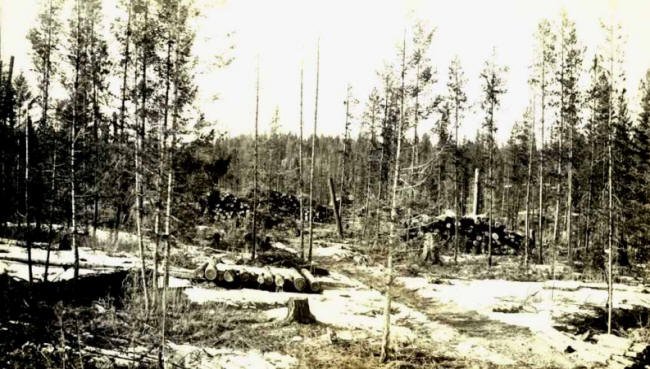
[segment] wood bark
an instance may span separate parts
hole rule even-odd
[[[79,257],[78,246],[76,240],[76,212],[75,189],[76,184],[75,173],[75,145],[77,137],[76,127],[77,121],[77,103],[80,69],[80,53],[81,41],[80,43],[81,33],[80,27],[81,19],[81,13],[79,0],[76,1],[77,22],[77,41],[75,59],[75,77],[73,89],[72,116],[71,128],[70,161],[70,184],[71,192],[70,196],[71,204],[71,225],[72,229],[71,234],[71,245],[75,255],[75,265],[74,276],[76,280],[79,275]]]
[[[311,291],[314,292],[319,292],[323,289],[320,283],[313,275],[308,269],[302,268],[300,271],[304,277],[308,284]]]
[[[312,324],[316,322],[315,318],[311,312],[309,307],[309,303],[307,298],[295,299],[297,298],[290,298],[288,301],[288,311],[287,315],[282,322],[283,324],[287,324],[295,322],[302,324]]]
[[[404,111],[405,90],[406,50],[406,32],[404,35],[402,54],[401,85],[400,97],[401,101],[400,116],[397,133],[397,143],[392,191],[390,232],[390,238],[388,247],[387,266],[387,274],[386,293],[384,312],[384,321],[380,359],[381,362],[386,362],[389,358],[390,344],[391,306],[392,297],[391,294],[391,289],[393,281],[393,265],[392,256],[393,248],[397,243],[396,222],[397,224],[397,189],[399,180],[402,133],[405,118]]]
[[[332,178],[330,177],[328,182],[329,184],[330,193],[333,206],[334,210],[334,215],[337,227],[338,234],[340,238],[343,238],[343,232],[341,220],[340,209],[339,205],[337,202],[336,194],[335,190],[335,186]]]
[[[317,130],[318,112],[319,81],[320,71],[320,40],[317,43],[316,70],[316,85],[315,98],[314,121],[313,131],[312,135],[311,154],[310,172],[309,197],[309,239],[308,262],[311,263],[312,259],[313,237],[313,197],[314,177],[315,155],[315,147]]]
[[[299,200],[300,222],[300,240],[301,260],[305,260],[304,235],[304,220],[305,216],[304,209],[304,203],[303,199],[304,193],[303,161],[303,128],[304,124],[303,117],[304,79],[304,69],[301,63],[300,76],[300,112],[299,155]]]
[[[533,150],[535,142],[535,101],[533,97],[532,107],[533,111],[531,119],[531,124],[529,134],[529,142],[528,167],[526,185],[525,210],[525,232],[524,262],[524,266],[528,269],[530,248],[531,231],[530,222],[530,209],[531,189],[532,176],[533,156]]]
[[[135,154],[135,170],[136,212],[136,229],[139,247],[139,251],[141,262],[142,285],[144,302],[144,310],[147,315],[149,311],[149,298],[147,285],[145,257],[144,236],[142,231],[144,196],[142,176],[143,174],[141,149],[142,150],[146,124],[146,114],[147,56],[146,45],[142,45],[142,72],[141,105],[141,124],[136,131],[136,138],[135,143],[136,147]],[[145,6],[144,22],[145,23],[143,32],[148,33],[148,7]]]
[[[254,140],[254,176],[253,197],[252,230],[252,245],[251,258],[255,259],[256,255],[257,237],[257,217],[258,195],[258,167],[259,163],[258,140],[259,110],[259,93],[260,85],[259,56],[258,58],[256,72],[256,94]]]

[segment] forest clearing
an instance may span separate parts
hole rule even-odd
[[[1,0],[0,16],[0,369],[250,368],[563,368],[650,369],[650,52],[648,45],[650,4],[598,0],[589,5],[559,0],[521,4],[513,0],[449,3],[358,0],[344,9],[336,2],[165,0],[37,0],[21,3]],[[484,32],[467,39],[457,28],[468,23]],[[463,17],[464,6],[486,18]]]

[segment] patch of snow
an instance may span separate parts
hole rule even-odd
[[[171,361],[183,367],[194,368],[217,368],[240,369],[290,369],[298,366],[298,361],[293,357],[276,352],[267,352],[263,353],[258,350],[252,350],[246,351],[221,348],[199,347],[188,344],[176,345],[178,344],[169,343],[171,351]]]
[[[487,344],[480,339],[474,338],[470,338],[458,344],[456,348],[462,354],[470,358],[480,358],[485,361],[493,363],[497,365],[514,365],[515,361],[485,347]]]

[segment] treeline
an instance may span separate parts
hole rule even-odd
[[[495,119],[505,88],[508,68],[496,64],[494,56],[487,61],[480,76],[483,92],[480,103],[484,118],[474,138],[460,139],[458,132],[471,105],[464,90],[467,80],[458,57],[450,62],[447,81],[437,81],[435,68],[427,57],[434,33],[421,23],[416,24],[398,52],[398,59],[405,58],[379,71],[379,84],[364,101],[363,113],[358,116],[347,115],[340,137],[317,137],[315,195],[319,203],[329,200],[328,179],[332,177],[340,188],[344,218],[372,221],[390,202],[399,123],[403,119],[398,197],[399,211],[405,215],[438,214],[448,210],[463,214],[472,213],[474,170],[480,171],[478,211],[513,229],[520,229],[536,240],[536,251],[526,249],[525,261],[563,257],[570,261],[582,260],[599,269],[603,267],[611,237],[614,260],[622,265],[647,260],[649,254],[648,171],[649,167],[650,71],[641,82],[639,116],[631,116],[628,106],[630,92],[626,90],[622,34],[619,25],[603,25],[604,43],[587,58],[588,52],[580,43],[574,22],[562,13],[556,21],[543,20],[538,26],[531,65],[529,108],[515,124],[505,145],[496,145],[495,136],[500,123]],[[271,132],[260,137],[260,185],[265,189],[298,194],[299,167],[298,156],[300,140],[295,134],[278,134],[278,111],[267,125]],[[222,137],[215,142],[232,161],[221,185],[234,193],[243,193],[250,184],[253,136]],[[446,93],[433,96],[431,86],[438,83],[446,83]],[[419,132],[420,121],[434,120],[433,130]],[[349,94],[346,105],[354,104],[358,100]],[[359,133],[356,138],[349,133],[353,124]]]
[[[582,47],[573,22],[564,13],[555,21],[542,20],[536,33],[535,56],[531,62],[530,107],[515,124],[507,142],[499,146],[494,138],[500,124],[497,113],[506,90],[507,68],[497,64],[495,54],[487,61],[480,76],[466,76],[458,57],[449,62],[447,80],[440,80],[429,57],[434,30],[419,22],[405,33],[394,62],[378,71],[378,84],[366,98],[355,97],[349,88],[346,107],[362,104],[363,114],[353,115],[348,108],[340,137],[315,137],[314,202],[329,202],[329,177],[337,185],[344,222],[350,230],[361,223],[365,240],[380,240],[382,228],[376,225],[387,218],[395,188],[397,211],[404,222],[421,214],[437,215],[447,210],[463,214],[472,213],[474,171],[479,170],[479,199],[477,212],[535,238],[536,250],[525,248],[525,261],[561,257],[590,261],[595,266],[602,266],[610,238],[619,263],[648,260],[650,191],[648,180],[650,165],[650,74],[642,81],[640,114],[632,117],[628,108],[620,28],[610,24],[602,29],[607,42],[589,53]],[[10,224],[47,226],[63,223],[74,229],[125,229],[152,236],[159,243],[190,231],[197,222],[212,222],[200,205],[210,193],[228,191],[247,198],[253,188],[254,136],[201,135],[192,128],[206,126],[204,120],[191,121],[190,107],[195,96],[192,18],[197,15],[189,2],[165,0],[125,0],[119,3],[123,17],[105,21],[99,0],[79,1],[43,0],[37,23],[29,34],[34,85],[30,87],[24,74],[14,72],[12,59],[1,67],[0,185],[3,196],[0,219],[5,232],[16,231]],[[300,147],[303,155],[303,182],[308,182],[311,138],[279,133],[282,118],[278,109],[270,122],[260,122],[272,130],[259,138],[259,189],[300,195]],[[479,103],[484,116],[475,137],[459,139],[459,132],[473,103]],[[467,78],[479,78],[483,92],[480,102],[468,102],[466,91]],[[421,128],[423,121],[434,121],[434,129],[425,131]],[[446,93],[433,94],[435,84],[444,84]],[[118,45],[118,57],[110,54],[108,45]],[[69,19],[61,19],[65,5],[71,8]]]

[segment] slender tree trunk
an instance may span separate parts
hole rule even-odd
[[[566,218],[566,229],[568,262],[570,266],[573,264],[572,233],[572,198],[573,184],[572,186],[573,167],[572,163],[573,159],[573,127],[571,124],[569,127],[569,148],[567,168],[567,200],[566,207],[567,211]]]
[[[420,66],[419,61],[416,66],[416,76],[415,80],[416,84],[415,89],[415,101],[414,124],[414,133],[412,150],[411,163],[411,183],[414,185],[417,181],[417,173],[415,170],[416,164],[417,166],[419,161],[418,142],[418,134],[417,130],[419,118],[419,86]],[[413,199],[415,196],[416,190],[414,186],[411,193]]]
[[[141,95],[141,124],[136,133],[137,134],[135,155],[136,163],[136,171],[135,175],[136,179],[136,210],[137,216],[136,223],[136,227],[141,263],[141,268],[144,305],[145,314],[149,314],[149,298],[147,284],[145,256],[145,249],[142,229],[143,215],[144,196],[142,176],[143,175],[142,160],[142,152],[146,123],[146,100],[147,56],[146,45],[142,46],[142,86]],[[144,32],[147,33],[148,12],[148,8],[145,8],[145,27]]]
[[[564,123],[562,117],[559,119],[561,120],[558,147],[558,167],[557,165],[558,182],[556,186],[556,199],[553,232],[553,236],[552,243],[553,241],[551,272],[553,279],[555,279],[555,266],[557,257],[558,249],[557,244],[559,240],[559,225],[560,209],[561,189],[562,155],[562,146]]]
[[[613,49],[610,58],[610,73],[611,83],[608,93],[608,172],[607,176],[608,180],[608,263],[607,267],[608,271],[608,299],[607,306],[608,312],[607,329],[607,333],[611,335],[612,329],[613,292],[613,235],[614,231],[613,206],[613,161],[612,148],[613,144],[612,129],[612,99],[611,95],[614,88],[614,67],[613,60]],[[610,40],[612,48],[614,40],[613,35],[613,24],[611,24],[610,35]]]
[[[56,188],[55,180],[56,178],[56,139],[53,146],[52,165],[51,186],[50,188],[52,196],[52,200],[49,205],[48,216],[49,214],[48,237],[48,241],[46,253],[46,261],[44,270],[44,274],[43,278],[44,282],[48,281],[49,264],[52,242],[53,235],[54,209],[54,202],[56,198],[55,192]]]
[[[455,143],[454,162],[454,199],[455,213],[454,236],[454,263],[458,262],[459,247],[460,241],[459,236],[460,220],[462,216],[460,208],[459,187],[459,172],[460,160],[459,156],[460,152],[459,139],[459,103],[458,99],[455,99],[454,114]],[[455,78],[458,83],[458,77],[456,74]]]
[[[29,201],[30,181],[29,147],[29,134],[31,122],[31,118],[28,116],[26,120],[23,116],[25,127],[25,172],[24,196],[25,218],[25,239],[27,247],[28,265],[28,273],[29,283],[33,284],[32,261],[32,247],[30,217],[30,205]]]
[[[156,211],[154,228],[156,236],[156,240],[154,245],[152,286],[152,306],[156,305],[158,289],[159,263],[159,250],[161,237],[160,232],[160,225],[162,209],[162,203],[164,195],[164,190],[161,183],[164,175],[165,165],[166,143],[168,134],[167,132],[169,109],[169,99],[171,80],[171,64],[172,42],[171,35],[168,35],[167,45],[166,62],[165,91],[163,107],[163,121],[159,129],[158,139],[159,143],[159,161],[158,174],[156,178],[157,199],[156,204]]]
[[[303,164],[303,129],[304,123],[303,119],[304,75],[304,69],[301,63],[300,76],[300,121],[299,154],[299,195],[300,217],[300,239],[301,259],[305,260],[304,235],[304,201],[303,203],[304,189]]]
[[[313,201],[314,174],[315,156],[315,149],[317,129],[318,107],[319,86],[320,66],[320,41],[317,41],[316,73],[315,109],[314,110],[314,122],[312,138],[311,153],[309,195],[309,239],[308,260],[310,264],[312,260],[313,236],[313,210],[314,206]]]
[[[258,148],[258,135],[259,113],[259,97],[260,79],[259,60],[258,58],[256,70],[256,99],[255,116],[254,149],[254,177],[253,200],[253,208],[252,231],[253,236],[252,239],[253,243],[252,245],[251,258],[256,259],[257,233],[257,217],[258,195],[258,163],[259,159]]]
[[[382,362],[386,362],[389,358],[390,344],[391,306],[392,297],[391,294],[391,289],[393,281],[393,272],[392,257],[393,249],[397,244],[397,233],[396,229],[397,217],[397,188],[399,181],[402,133],[404,122],[405,79],[406,59],[406,33],[404,33],[402,56],[401,85],[400,119],[398,127],[397,138],[397,143],[392,191],[391,210],[390,215],[391,219],[390,226],[390,237],[388,249],[387,264],[387,272],[386,295],[384,311],[384,322],[380,360]]]
[[[342,222],[343,210],[343,199],[345,196],[347,188],[346,183],[345,184],[347,178],[346,174],[347,156],[348,155],[347,146],[349,134],[349,117],[350,95],[350,91],[351,87],[348,85],[346,101],[345,103],[346,107],[345,130],[344,129],[343,145],[343,150],[341,160],[341,178],[340,185],[341,191],[340,195],[338,209],[339,207],[339,218]]]
[[[77,40],[75,62],[75,75],[72,108],[71,136],[70,155],[71,170],[70,174],[71,198],[71,225],[72,229],[71,236],[71,245],[75,255],[74,270],[74,276],[75,280],[78,279],[79,273],[79,252],[76,237],[77,232],[76,225],[76,213],[75,188],[76,184],[75,171],[75,147],[77,136],[76,127],[78,116],[77,106],[80,68],[80,52],[79,48],[81,47],[80,36],[81,11],[79,8],[79,0],[76,1],[77,21]]]
[[[529,142],[528,169],[526,185],[525,212],[525,237],[524,260],[524,265],[527,269],[529,262],[530,242],[531,233],[530,228],[530,209],[531,189],[532,176],[533,156],[533,151],[535,140],[535,103],[533,99],[533,115],[531,120],[531,124]]]
[[[490,128],[489,136],[490,134],[489,151],[489,158],[488,167],[489,171],[488,178],[490,190],[490,195],[488,217],[488,268],[491,268],[492,264],[492,249],[493,239],[492,235],[493,223],[494,190],[494,186],[493,163],[494,139],[493,126],[494,122],[493,121],[494,108],[493,103],[490,108]]]
[[[543,152],[544,148],[544,134],[546,94],[546,62],[545,59],[542,63],[541,90],[541,117],[540,126],[541,129],[539,155],[539,198],[538,221],[538,240],[536,243],[538,247],[539,259],[539,263],[543,265],[543,237],[544,197],[544,178],[543,174],[544,158]],[[542,50],[547,46],[544,44]]]
[[[97,61],[95,57],[96,46],[95,44],[94,21],[91,19],[90,42],[91,54],[90,58],[92,74],[91,81],[91,95],[93,129],[93,169],[92,173],[93,179],[93,219],[92,217],[93,238],[95,238],[98,225],[99,211],[99,156],[99,107],[97,99],[97,84],[96,69],[95,65]]]

